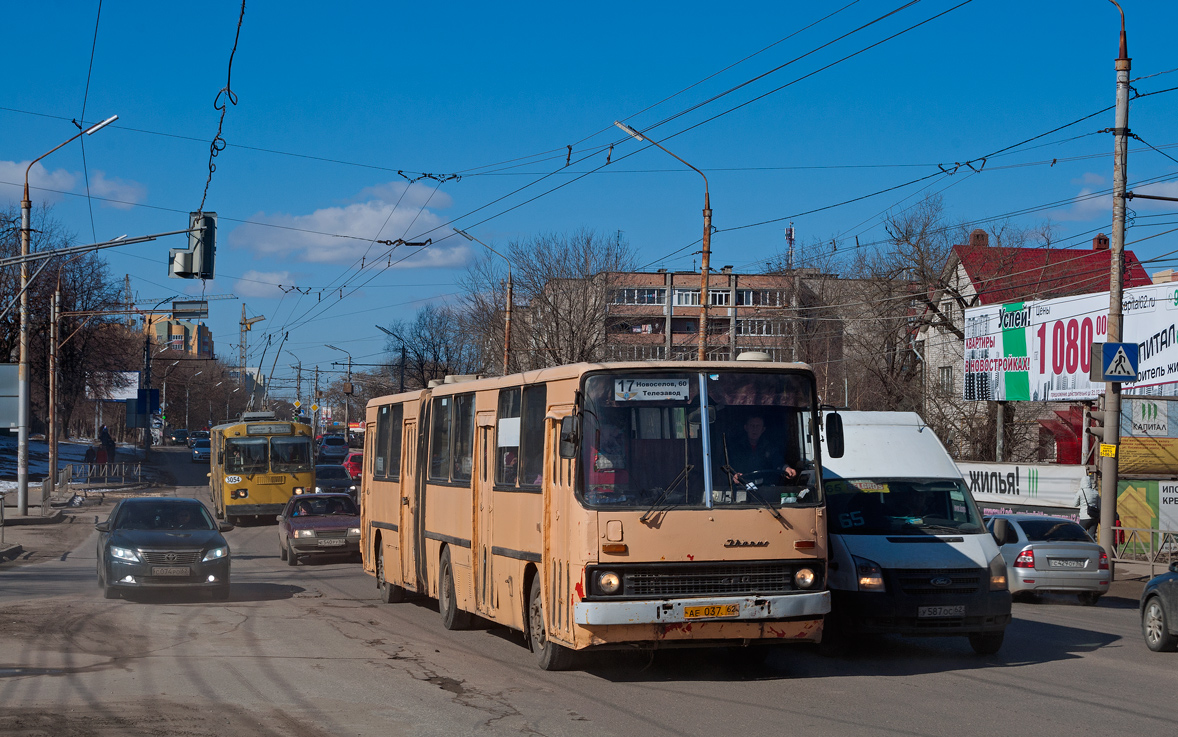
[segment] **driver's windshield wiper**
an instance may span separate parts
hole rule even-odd
[[[769,511],[777,520],[788,528],[789,526],[778,510],[774,507],[763,497],[759,493],[755,484],[751,481],[743,484],[744,490]],[[730,465],[726,464],[720,467],[724,471],[732,478],[736,475],[736,471]]]
[[[640,522],[646,523],[662,503],[679,484],[685,481],[694,467],[692,464],[686,464],[662,491],[651,506],[640,518]],[[662,511],[666,511],[677,505],[673,502]]]
[[[962,534],[961,529],[944,525],[928,524],[919,524],[908,522],[903,527],[912,527],[927,532],[939,532],[945,534]]]

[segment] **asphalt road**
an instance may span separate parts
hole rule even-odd
[[[580,671],[548,674],[536,668],[519,635],[495,626],[454,633],[443,629],[435,607],[422,601],[381,605],[373,581],[353,562],[334,561],[289,567],[280,561],[274,525],[240,527],[226,534],[234,551],[230,602],[158,596],[104,601],[94,575],[96,534],[62,559],[0,572],[0,734],[7,735],[420,735],[511,734],[548,735],[925,735],[1171,735],[1178,712],[1171,694],[1178,654],[1151,654],[1141,639],[1135,601],[1113,596],[1088,609],[1061,598],[1037,604],[1018,604],[1001,653],[988,659],[975,656],[964,639],[918,640],[886,638],[849,657],[832,660],[807,647],[774,652],[764,665],[744,665],[724,651],[675,651],[656,654],[601,654],[587,658]],[[181,449],[165,450],[180,495],[208,499],[203,466],[193,466]]]

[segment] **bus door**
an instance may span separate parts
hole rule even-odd
[[[369,422],[365,427],[363,453],[363,463],[368,464],[366,468],[362,466],[360,479],[361,483],[361,489],[357,496],[360,506],[362,535],[366,536],[370,534],[371,506],[371,472],[374,456],[375,423]],[[370,557],[367,551],[371,550],[372,539],[365,538],[361,549],[363,554],[364,569],[375,573],[375,555]]]
[[[403,424],[403,432],[401,449],[402,457],[401,461],[398,539],[401,558],[402,581],[405,587],[414,590],[418,590],[417,559],[417,538],[418,474],[417,421],[413,419],[406,419]]]
[[[493,600],[494,582],[492,540],[494,465],[495,446],[492,430],[495,424],[496,413],[492,410],[478,411],[476,418],[476,467],[474,471],[474,496],[475,520],[472,556],[474,565],[475,599],[477,611],[492,616],[495,605]]]
[[[569,571],[569,553],[572,547],[569,532],[568,517],[573,499],[573,460],[559,458],[559,436],[562,419],[575,411],[573,405],[552,406],[546,416],[546,438],[544,455],[543,490],[544,509],[543,572],[542,600],[549,632],[568,642],[572,642],[571,611],[571,596],[574,586],[580,581],[580,571]]]

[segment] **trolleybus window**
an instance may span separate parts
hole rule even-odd
[[[225,470],[229,473],[241,473],[246,474],[263,473],[268,470],[267,455],[268,440],[264,437],[255,437],[251,438],[230,438],[226,440]]]
[[[500,390],[498,400],[498,414],[496,430],[496,484],[515,487],[518,474],[518,468],[520,437],[520,411],[521,389],[516,388]]]
[[[451,397],[440,397],[433,400],[432,414],[431,418],[430,463],[429,479],[445,481],[449,480],[451,413],[453,401]]]
[[[380,406],[378,411],[376,425],[376,432],[374,444],[373,476],[384,479],[388,474],[387,458],[388,454],[388,441],[392,416],[392,405]]]
[[[313,470],[311,442],[308,437],[271,437],[271,457],[272,471],[282,473],[301,473]]]
[[[546,413],[546,398],[547,388],[544,384],[525,388],[523,392],[523,412],[521,434],[521,469],[520,486],[541,486],[544,456],[544,425]]]
[[[453,448],[453,467],[451,475],[452,480],[459,481],[470,481],[472,473],[474,433],[474,410],[475,398],[473,394],[455,396],[453,433],[454,437]]]
[[[517,388],[500,391],[497,428],[496,483],[505,486],[517,486],[536,487],[542,483],[544,427],[547,387],[542,384],[521,389]]]
[[[706,373],[630,371],[589,375],[584,384],[581,483],[578,491],[585,505],[642,508],[756,506],[779,507],[820,502],[820,489],[814,473],[812,434],[815,418],[811,377],[800,373],[719,371]]]

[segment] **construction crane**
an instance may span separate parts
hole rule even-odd
[[[246,314],[246,306],[243,302],[242,311],[240,341],[240,354],[239,377],[242,388],[246,386],[245,382],[247,353],[247,332],[252,330],[252,325],[265,319],[265,317],[260,315],[249,319]]]

